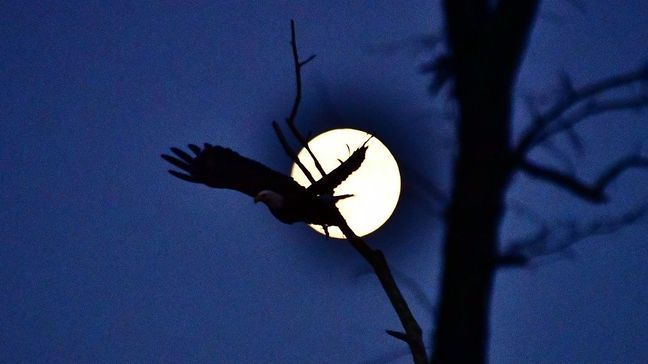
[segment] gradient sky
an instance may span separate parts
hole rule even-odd
[[[270,121],[286,117],[294,94],[289,44],[289,18],[296,19],[301,54],[318,56],[304,71],[304,101],[299,126],[316,134],[341,125],[375,132],[392,150],[403,169],[403,197],[393,219],[367,241],[385,252],[422,327],[430,334],[439,275],[441,230],[428,182],[447,187],[452,150],[451,122],[441,119],[449,100],[427,93],[428,76],[418,73],[418,66],[430,57],[410,40],[443,29],[437,1],[363,2],[219,2],[117,2],[89,1],[43,2],[3,1],[0,7],[0,315],[0,362],[194,362],[289,363],[410,361],[404,344],[386,335],[384,329],[400,329],[397,318],[366,263],[343,242],[327,241],[304,225],[283,225],[245,195],[193,185],[169,177],[160,154],[173,145],[207,142],[225,145],[288,174],[290,164],[273,136]],[[574,260],[554,259],[532,269],[504,271],[497,276],[492,313],[491,359],[496,363],[645,362],[648,357],[648,226],[644,223],[610,236],[591,238],[576,247]],[[545,1],[520,75],[519,95],[545,93],[555,89],[558,71],[569,72],[576,84],[638,67],[648,54],[648,4],[644,1],[587,1],[583,12],[563,1]],[[611,206],[592,208],[555,189],[519,177],[508,195],[509,203],[525,205],[547,219],[594,217],[621,211],[647,200],[646,172],[630,172],[612,186]],[[628,112],[594,119],[582,129],[587,151],[577,159],[580,176],[592,178],[613,157],[648,139],[647,114]],[[507,216],[502,229],[506,240],[533,232],[521,217]]]

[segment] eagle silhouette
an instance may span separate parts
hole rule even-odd
[[[278,172],[254,160],[244,157],[230,149],[205,143],[203,149],[191,143],[187,146],[195,156],[175,147],[169,148],[176,156],[162,154],[161,157],[182,171],[168,170],[171,175],[189,182],[204,184],[210,187],[236,190],[254,198],[254,202],[264,202],[272,214],[283,223],[291,224],[297,222],[320,225],[326,229],[329,226],[340,226],[343,220],[334,203],[353,195],[334,195],[334,189],[360,167],[365,158],[367,148],[366,141],[335,169],[306,188],[297,183],[292,177]]]

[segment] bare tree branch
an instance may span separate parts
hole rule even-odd
[[[404,288],[414,295],[419,304],[429,310],[432,319],[434,319],[434,316],[436,309],[434,302],[430,299],[425,291],[421,285],[415,280],[411,277],[404,273],[394,269],[391,273],[400,281],[400,286]],[[361,275],[368,275],[373,272],[369,270],[364,270],[358,274]]]
[[[566,169],[569,173],[573,173],[577,169],[569,154],[561,149],[550,140],[547,140],[538,147],[542,148],[547,151],[548,154],[562,164]]]
[[[286,121],[287,124],[294,136],[299,142],[308,152],[322,177],[326,174],[320,163],[308,145],[307,141],[299,131],[295,125],[295,121],[302,95],[301,76],[301,68],[315,58],[315,55],[312,55],[303,61],[299,60],[296,38],[295,25],[294,20],[291,20],[291,45],[295,71],[296,93],[291,111]]]
[[[536,139],[537,140],[533,143],[537,145],[543,143],[551,137],[562,132],[567,132],[570,138],[578,144],[582,144],[576,135],[573,129],[576,125],[580,123],[589,117],[615,111],[637,109],[643,107],[648,106],[648,91],[647,93],[636,97],[602,101],[591,100],[573,114],[567,117],[560,118],[545,129]]]
[[[393,330],[386,330],[386,333],[391,336],[400,340],[404,341],[405,343],[409,343],[409,339],[408,335],[402,332],[397,331]]]
[[[311,183],[315,183],[317,181],[313,177],[309,170],[305,167],[301,161],[299,160],[298,155],[292,148],[287,141],[281,129],[276,121],[272,121],[272,125],[276,135],[280,142],[286,154],[292,159],[295,164],[297,164],[300,169]]]
[[[619,160],[604,170],[594,183],[588,184],[571,175],[537,164],[526,159],[520,162],[520,169],[532,177],[544,180],[563,188],[583,199],[593,203],[602,203],[607,202],[606,189],[609,185],[625,171],[632,168],[648,168],[648,158],[638,155],[630,155]]]
[[[552,227],[543,222],[538,232],[529,238],[519,240],[509,244],[507,251],[499,256],[496,263],[498,268],[513,267],[524,267],[541,258],[545,258],[550,256],[570,254],[573,246],[591,237],[611,234],[637,223],[648,214],[648,205],[644,204],[618,216],[603,218],[584,223],[574,220],[561,222]]]
[[[337,218],[340,223],[339,227],[351,245],[372,267],[398,316],[405,331],[404,333],[391,330],[387,330],[387,334],[406,342],[410,349],[415,364],[423,364],[427,362],[427,356],[422,337],[422,331],[396,283],[383,253],[379,250],[374,250],[352,231],[339,211],[337,210]],[[301,68],[315,57],[310,57],[300,63],[297,51],[294,20],[291,20],[291,43],[295,68],[296,82],[296,95],[291,112],[286,121],[294,136],[309,153],[322,176],[327,175],[295,125],[295,120],[301,97]],[[288,144],[278,124],[273,121],[273,127],[286,153],[298,164],[298,159],[296,154]]]
[[[419,364],[427,363],[427,356],[425,347],[423,343],[422,331],[410,310],[408,305],[394,279],[383,253],[379,250],[373,249],[354,233],[340,213],[340,218],[343,223],[339,227],[353,248],[360,253],[363,257],[372,267],[391,303],[397,313],[402,325],[406,332],[404,333],[388,330],[387,333],[407,343],[410,349],[414,363]]]
[[[594,101],[596,97],[609,91],[633,84],[648,81],[648,66],[644,65],[637,70],[613,76],[579,88],[574,88],[568,77],[562,76],[562,94],[560,100],[544,112],[535,116],[530,125],[524,133],[516,149],[516,155],[522,159],[530,149],[558,131],[545,135],[550,126],[556,122],[564,126],[558,129],[566,130],[587,117],[605,112],[634,108],[646,105],[648,96],[644,90],[638,98],[613,100],[605,102]],[[563,115],[576,106],[586,103],[585,107],[570,118],[563,120]]]

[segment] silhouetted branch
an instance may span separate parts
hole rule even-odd
[[[430,299],[425,291],[421,285],[415,280],[406,274],[397,270],[393,270],[392,273],[399,280],[401,287],[405,287],[405,289],[410,291],[414,296],[420,305],[428,309],[431,314],[431,318],[434,318],[435,306],[434,302]],[[360,275],[369,274],[373,273],[369,270],[359,273]]]
[[[566,168],[568,172],[572,173],[577,169],[569,154],[562,150],[550,140],[548,140],[538,147],[545,149],[547,153],[559,162]]]
[[[588,184],[571,175],[537,164],[526,159],[520,162],[520,169],[532,177],[544,180],[563,188],[581,198],[594,203],[600,203],[607,202],[606,189],[609,185],[625,171],[632,168],[648,168],[648,158],[637,155],[631,155],[619,160],[610,166],[598,177],[594,183]]]
[[[419,69],[421,73],[428,73],[432,74],[432,80],[428,88],[431,94],[438,94],[443,89],[445,85],[449,83],[455,71],[454,67],[454,63],[448,54],[441,54],[436,56],[431,60],[421,65]]]
[[[337,218],[340,223],[339,227],[349,242],[372,267],[397,314],[403,326],[405,333],[388,330],[388,334],[406,342],[411,350],[414,363],[421,364],[428,362],[422,339],[422,332],[411,312],[395,281],[385,258],[380,250],[374,250],[352,231],[339,211],[337,210]],[[295,120],[301,99],[301,67],[314,59],[314,55],[300,62],[297,50],[294,21],[291,19],[291,43],[295,67],[296,83],[296,95],[291,112],[286,121],[292,133],[304,148],[308,151],[323,178],[326,174],[305,140],[295,125]],[[273,121],[273,127],[285,151],[299,165],[297,155],[287,142],[278,124]],[[304,171],[303,165],[299,166]],[[312,175],[309,179],[313,182]]]
[[[409,347],[413,357],[414,363],[427,363],[427,357],[426,350],[423,342],[422,331],[410,310],[408,305],[398,287],[382,252],[372,248],[353,232],[339,212],[338,213],[342,223],[339,227],[349,242],[365,259],[370,264],[379,280],[391,303],[397,313],[402,325],[405,330],[405,333],[387,330],[388,334],[406,342]]]
[[[573,144],[582,144],[572,128],[589,117],[615,111],[637,109],[648,105],[648,93],[634,97],[603,101],[591,100],[586,102],[584,106],[571,115],[557,120],[536,138],[535,145],[540,144],[553,136],[562,132],[567,132]]]
[[[594,220],[587,223],[581,223],[577,221],[564,221],[553,226],[543,222],[538,232],[529,238],[519,240],[509,244],[507,251],[499,256],[496,263],[497,267],[523,267],[540,258],[556,255],[566,255],[572,253],[571,248],[576,244],[590,237],[611,234],[636,223],[648,214],[648,205],[643,205],[618,216]]]
[[[274,130],[285,152],[301,170],[311,183],[315,183],[316,181],[308,170],[299,159],[297,154],[292,148],[287,141],[281,129],[276,121],[273,121],[272,124]]]
[[[396,275],[397,275],[400,282],[405,285],[418,300],[421,305],[429,310],[432,315],[435,311],[435,306],[434,302],[430,299],[421,285],[417,281],[405,274],[401,272],[396,271]]]
[[[498,74],[509,78],[513,77],[514,73],[519,63],[533,24],[538,7],[539,0],[500,0],[495,7],[492,17],[492,34],[488,37],[493,47],[497,47],[498,51],[493,56],[498,60],[492,64],[498,68]]]
[[[458,54],[463,57],[466,50],[474,45],[478,35],[483,35],[483,27],[488,17],[486,16],[489,12],[489,6],[488,1],[484,0],[475,1],[463,0],[444,0],[443,7],[446,23],[446,29],[449,46],[454,54]]]
[[[409,343],[409,339],[408,335],[402,332],[391,330],[385,330],[387,334],[393,337],[403,341],[406,343]]]
[[[311,157],[317,169],[323,177],[326,174],[324,170],[309,146],[307,141],[299,131],[295,125],[295,121],[302,95],[301,76],[301,68],[315,58],[315,55],[312,55],[303,61],[299,60],[296,38],[295,25],[294,20],[291,20],[291,45],[295,71],[296,93],[292,108],[290,114],[286,120],[287,125],[295,137],[299,142],[307,151]]]
[[[524,133],[516,149],[516,154],[519,158],[523,158],[531,148],[541,143],[558,132],[568,130],[588,117],[606,112],[630,109],[648,105],[648,96],[647,91],[642,91],[640,95],[636,97],[605,101],[595,101],[596,97],[609,91],[629,85],[648,81],[648,66],[644,65],[640,69],[626,73],[613,76],[579,88],[574,88],[570,79],[566,76],[562,76],[562,94],[560,100],[544,112],[539,114],[534,117],[531,124]],[[578,105],[584,105],[580,110],[576,111],[574,115],[562,118],[567,112]]]

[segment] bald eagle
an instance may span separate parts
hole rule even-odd
[[[284,223],[291,224],[297,222],[320,225],[324,227],[339,226],[341,217],[335,206],[335,202],[353,195],[334,195],[335,188],[361,166],[366,154],[366,142],[334,170],[306,188],[299,184],[291,177],[273,170],[258,162],[242,156],[228,148],[205,143],[203,149],[190,143],[188,147],[195,156],[175,147],[170,148],[175,156],[161,154],[162,158],[183,171],[168,170],[170,174],[185,181],[204,184],[210,187],[236,190],[253,197],[254,202],[263,202],[277,219]]]

